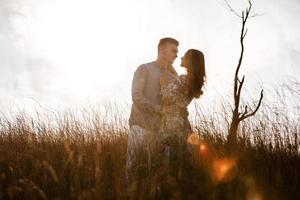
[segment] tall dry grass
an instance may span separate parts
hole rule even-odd
[[[128,127],[126,117],[120,112],[116,112],[116,107],[112,106],[106,114],[99,114],[95,111],[83,110],[80,114],[72,112],[52,112],[51,115],[39,113],[33,118],[22,112],[9,116],[2,114],[0,120],[0,199],[248,199],[299,199],[300,177],[300,163],[299,116],[295,108],[292,112],[283,99],[280,103],[270,105],[264,103],[257,115],[242,123],[239,130],[239,157],[232,158],[226,154],[225,141],[230,119],[230,110],[227,102],[220,104],[218,112],[214,111],[203,111],[201,104],[196,103],[195,113],[191,119],[194,126],[194,133],[193,138],[189,138],[189,155],[180,161],[176,160],[169,165],[165,165],[158,159],[153,159],[149,170],[148,156],[147,152],[140,152],[140,162],[135,165],[135,175],[130,183],[126,183],[126,155]],[[161,158],[156,151],[155,158]]]

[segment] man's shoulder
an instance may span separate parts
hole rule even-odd
[[[155,61],[151,62],[150,62],[142,64],[137,67],[136,71],[150,71],[148,70],[153,71],[151,69],[155,67],[156,65],[155,66]]]
[[[147,68],[155,66],[155,61],[150,62],[146,63],[139,65],[138,69],[139,68]]]

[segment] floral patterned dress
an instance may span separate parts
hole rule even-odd
[[[188,120],[188,114],[187,107],[193,99],[188,95],[187,83],[187,79],[186,75],[182,75],[177,78],[166,84],[161,84],[162,106],[162,122],[160,130],[161,133],[168,136],[186,136],[191,133],[191,129],[190,124]]]

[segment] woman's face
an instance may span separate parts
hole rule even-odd
[[[180,66],[185,67],[183,68],[187,68],[187,56],[188,58],[187,53],[184,53],[186,54],[182,57],[181,58],[181,62]]]

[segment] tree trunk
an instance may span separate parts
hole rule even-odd
[[[238,116],[238,112],[236,109],[233,113],[232,121],[229,129],[229,133],[227,139],[227,148],[230,154],[232,154],[236,152],[237,146],[237,133],[239,122]]]

